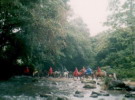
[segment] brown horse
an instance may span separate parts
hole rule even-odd
[[[97,80],[99,77],[106,77],[107,76],[106,71],[103,70],[99,72],[97,70],[96,72],[95,70],[94,75]]]
[[[84,78],[84,76],[85,72],[81,71],[80,70],[77,74],[77,76],[73,75],[75,76],[72,78],[77,77],[77,79],[80,78],[80,79]]]

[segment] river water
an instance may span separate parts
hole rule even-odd
[[[125,98],[125,92],[117,91],[106,91],[111,95],[109,96],[100,96],[96,98],[94,98],[90,97],[91,92],[95,90],[88,89],[84,89],[83,87],[84,85],[80,80],[76,79],[77,80],[69,79],[65,79],[47,78],[37,78],[22,76],[16,76],[16,77],[9,79],[11,80],[5,81],[0,82],[0,100],[50,100],[52,99],[48,99],[45,97],[41,97],[42,94],[50,93],[54,96],[65,97],[69,99],[70,100],[135,100],[135,98]],[[80,91],[83,93],[84,97],[74,97],[75,91]],[[100,87],[97,87],[96,90],[100,89]],[[55,100],[56,99],[54,99],[51,100]],[[61,100],[60,98],[59,100]]]

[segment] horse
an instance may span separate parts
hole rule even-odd
[[[116,73],[107,73],[107,77],[111,78],[115,80],[117,80],[117,76]]]
[[[54,77],[61,77],[61,72],[59,71],[54,71],[53,74]]]
[[[94,76],[92,70],[93,69],[88,68],[87,71],[84,67],[83,69],[80,70],[83,72],[83,77],[85,78],[89,78],[89,75],[93,80]]]
[[[69,71],[68,76],[68,78],[73,78],[73,72],[71,71]]]
[[[81,71],[80,71],[76,73],[78,74],[76,75],[74,75],[74,72],[73,75],[74,77],[73,78],[77,77],[77,79],[80,78],[80,79],[84,78],[85,72]]]
[[[63,77],[68,78],[69,78],[69,74],[68,76],[69,72],[67,71],[65,72],[63,72]]]
[[[91,74],[86,74],[85,72],[84,77],[87,78],[91,77],[93,80],[95,76],[93,72],[89,73]]]
[[[107,76],[107,72],[103,70],[99,72],[97,71],[96,71],[93,73],[97,80],[99,77],[106,77]]]
[[[32,74],[34,78],[35,77],[43,77],[48,75],[48,73],[45,69],[44,71],[42,70],[37,71],[39,70],[35,70],[35,72],[34,70]]]

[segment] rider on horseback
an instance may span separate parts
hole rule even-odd
[[[87,69],[85,73],[87,75],[93,74],[92,73],[92,69],[89,67],[87,67]]]
[[[73,73],[74,76],[77,77],[79,72],[78,71],[77,67],[76,67],[74,72]]]
[[[80,71],[80,72],[85,73],[86,71],[85,67],[83,67]]]
[[[97,72],[101,72],[100,66],[99,68],[98,66]]]
[[[48,73],[48,77],[49,76],[53,74],[53,70],[51,66]]]

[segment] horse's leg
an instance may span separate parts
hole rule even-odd
[[[95,77],[94,74],[92,74],[92,81]]]
[[[90,75],[92,80],[93,80],[93,75],[92,74]]]
[[[96,80],[98,80],[98,75],[96,75]]]
[[[69,78],[68,75],[67,73],[67,78]]]
[[[80,76],[80,81],[83,80],[83,75]]]

